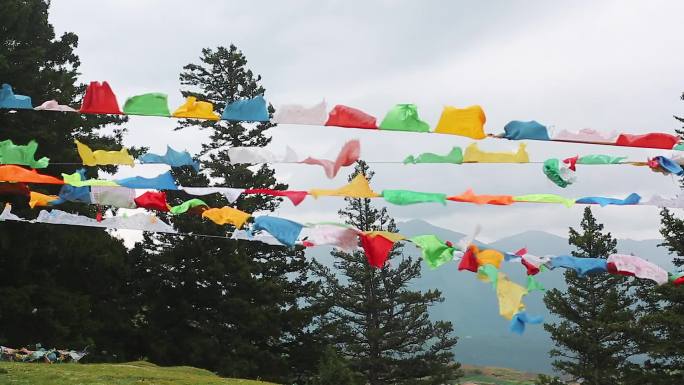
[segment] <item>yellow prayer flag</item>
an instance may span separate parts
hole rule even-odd
[[[520,144],[516,153],[507,152],[484,152],[479,149],[476,143],[473,143],[465,149],[463,161],[473,163],[529,163],[529,156],[526,150],[526,145],[523,143]]]
[[[445,106],[435,130],[436,133],[440,133],[456,135],[468,137],[475,139],[482,139],[486,137],[484,130],[484,125],[486,121],[486,117],[482,109],[479,105],[475,105],[462,109],[450,106]]]
[[[368,181],[363,174],[358,174],[349,184],[337,189],[313,189],[308,193],[316,198],[320,196],[339,196],[355,198],[368,198],[379,197],[380,195],[373,191],[370,187]]]
[[[84,165],[90,166],[103,165],[126,165],[133,166],[134,162],[134,158],[129,154],[126,148],[123,148],[119,151],[109,151],[99,150],[93,151],[86,145],[76,140],[75,141],[78,152]]]
[[[488,264],[492,265],[499,269],[501,264],[504,259],[504,255],[500,252],[492,249],[483,250],[476,254],[476,258],[479,266],[483,265]]]
[[[498,280],[498,284],[496,288],[499,305],[499,311],[501,316],[509,320],[513,318],[514,315],[524,309],[525,307],[522,301],[523,296],[527,294],[528,292],[526,288],[511,281],[508,278],[505,274],[499,272]]]
[[[386,231],[368,231],[363,233],[368,236],[374,237],[379,235],[393,242],[397,242],[405,239],[407,238],[399,233],[397,233]]]
[[[59,199],[58,196],[51,195],[47,195],[32,191],[31,190],[30,195],[29,207],[34,208],[37,206],[48,206],[49,202]]]
[[[184,104],[177,108],[172,115],[173,117],[186,118],[194,118],[214,120],[219,120],[220,117],[213,111],[213,104],[205,101],[197,101],[196,97],[188,96]]]
[[[228,206],[225,206],[221,208],[211,208],[204,211],[201,216],[208,219],[219,225],[228,224],[233,224],[237,228],[241,228],[246,221],[251,217],[251,215],[242,211]]]

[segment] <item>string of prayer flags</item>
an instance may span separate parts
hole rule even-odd
[[[541,324],[543,321],[543,317],[539,316],[529,316],[526,312],[522,311],[515,314],[511,320],[510,327],[510,331],[519,335],[521,335],[525,332],[526,324]]]
[[[438,193],[419,192],[406,190],[383,190],[381,195],[387,202],[398,205],[408,205],[420,203],[432,202],[441,203],[442,205],[446,205],[446,194]]]
[[[609,205],[634,205],[638,204],[641,198],[638,194],[632,193],[624,199],[609,198],[601,197],[587,197],[581,198],[576,200],[576,203],[589,204],[598,204],[602,207]]]
[[[442,242],[436,235],[420,235],[409,239],[420,248],[422,253],[422,258],[431,269],[434,269],[453,260],[453,256],[455,249],[450,242]]]
[[[49,100],[34,108],[34,110],[39,111],[46,111],[67,112],[79,112],[73,108],[66,105],[61,105],[55,100]]]
[[[149,191],[144,193],[140,196],[135,198],[134,201],[137,207],[150,209],[165,212],[169,212],[169,206],[166,199],[166,192],[155,192]]]
[[[133,166],[134,162],[134,158],[129,153],[125,147],[118,151],[92,150],[86,145],[75,139],[78,153],[82,160],[83,164],[88,166],[105,165],[124,165]]]
[[[613,254],[607,257],[607,271],[614,274],[628,275],[643,279],[651,279],[659,285],[664,284],[668,282],[668,273],[660,267],[652,263],[632,255]]]
[[[486,121],[486,117],[482,108],[478,105],[473,106],[461,109],[449,106],[445,106],[435,129],[436,133],[450,134],[473,138],[474,139],[482,139],[486,137],[484,130],[484,125]]]
[[[127,98],[124,104],[123,113],[127,115],[157,116],[168,117],[171,115],[168,105],[168,98],[166,94],[162,93],[148,93]]]
[[[418,115],[417,106],[414,104],[397,104],[389,111],[388,111],[379,127],[382,130],[402,131],[423,132],[429,132],[429,124],[421,120]]]
[[[304,226],[296,222],[281,218],[269,216],[260,216],[255,218],[253,228],[253,230],[263,230],[269,233],[281,243],[288,246],[294,246]]]
[[[306,197],[309,193],[305,191],[286,190],[286,191],[281,190],[263,189],[247,189],[243,191],[246,194],[261,194],[281,197],[285,197],[291,201],[295,206],[299,205]]]
[[[358,174],[346,185],[337,189],[313,189],[309,191],[309,194],[317,198],[321,196],[339,196],[355,198],[370,198],[379,197],[380,195],[376,193],[370,188],[369,183],[363,174]]]
[[[509,153],[501,152],[484,152],[479,149],[476,143],[472,143],[465,149],[463,162],[472,163],[529,163],[529,156],[526,150],[526,145],[523,143],[520,144],[517,152]]]
[[[221,116],[222,120],[237,121],[264,122],[269,122],[269,114],[266,102],[262,95],[257,95],[256,98],[237,100],[227,103]]]
[[[324,170],[327,177],[331,179],[335,177],[339,171],[341,167],[346,167],[355,163],[360,158],[360,144],[359,140],[355,139],[345,143],[334,161],[331,160],[308,157],[299,163],[314,165],[320,165]]]
[[[461,148],[455,145],[448,154],[444,155],[440,155],[432,153],[422,153],[416,156],[410,155],[404,159],[403,163],[406,164],[429,163],[440,163],[463,164],[463,156]]]
[[[153,163],[166,164],[175,167],[190,166],[199,172],[199,162],[192,159],[192,157],[188,151],[177,151],[168,146],[165,155],[159,155],[151,153],[145,153],[137,159],[143,164],[155,164]]]
[[[273,119],[275,123],[282,124],[318,125],[324,125],[328,117],[326,101],[323,101],[311,107],[307,107],[297,104],[288,104],[280,106],[276,111]]]
[[[583,258],[566,255],[553,257],[550,261],[551,269],[561,267],[574,270],[581,277],[589,274],[593,274],[603,272],[607,272],[607,261],[603,258]]]
[[[83,113],[98,114],[122,114],[117,101],[116,97],[107,81],[101,83],[97,81],[91,81],[87,88],[79,112]]]
[[[206,218],[219,225],[230,224],[234,225],[238,229],[242,227],[247,220],[251,217],[251,215],[235,208],[225,206],[221,208],[210,208],[202,212],[202,217]]]
[[[172,116],[180,118],[192,118],[212,120],[218,120],[221,118],[214,112],[212,103],[204,101],[198,101],[196,97],[192,96],[187,96],[185,103],[180,106],[173,112]]]
[[[0,163],[2,164],[25,165],[34,168],[46,168],[49,164],[49,158],[45,157],[38,160],[35,159],[35,155],[38,145],[36,141],[32,140],[26,145],[16,145],[10,140],[0,141]]]
[[[41,183],[44,184],[58,184],[60,185],[66,183],[62,180],[48,175],[39,174],[36,170],[29,170],[19,166],[11,165],[0,165],[0,181],[5,182]]]
[[[546,141],[550,140],[546,127],[536,121],[532,120],[533,121],[511,121],[504,126],[504,133],[503,137],[510,140],[523,140],[527,139],[532,140],[542,140]]]
[[[139,176],[121,179],[115,181],[116,185],[136,189],[172,190],[177,190],[178,188],[175,183],[175,181],[170,171],[168,171],[155,177],[149,178],[141,177]]]
[[[33,108],[30,96],[20,95],[14,94],[12,87],[8,84],[3,84],[0,88],[0,108],[11,109],[31,109]]]
[[[329,113],[327,121],[325,122],[325,126],[332,126],[367,129],[377,129],[378,127],[376,122],[376,118],[358,109],[342,105],[336,105]]]

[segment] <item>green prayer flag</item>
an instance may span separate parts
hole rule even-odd
[[[674,149],[672,150],[683,151],[684,151],[684,143],[680,143],[678,144],[672,148]]]
[[[569,183],[561,177],[560,170],[560,163],[559,159],[553,158],[551,159],[547,159],[543,164],[543,171],[547,178],[551,180],[556,185],[563,188],[567,187],[571,183]]]
[[[175,215],[185,213],[190,209],[195,207],[202,206],[209,206],[205,202],[200,199],[195,198],[184,202],[179,205],[170,208],[170,213]]]
[[[449,153],[445,155],[441,155],[433,153],[422,153],[416,157],[409,155],[403,162],[404,164],[431,163],[440,163],[463,164],[463,156],[462,149],[456,145]]]
[[[477,274],[479,279],[485,281],[491,282],[495,290],[497,288],[498,280],[498,269],[494,265],[486,264],[479,267]]]
[[[27,145],[16,145],[10,140],[0,141],[0,164],[25,165],[34,168],[44,168],[48,166],[49,162],[49,158],[45,157],[35,161],[35,155],[38,145],[36,141],[32,140]]]
[[[558,195],[552,194],[527,194],[529,195],[515,196],[514,195],[513,200],[519,202],[549,203],[560,203],[568,207],[572,207],[575,203],[575,199],[567,198]]]
[[[607,155],[586,155],[581,157],[577,160],[577,164],[616,164],[620,163],[628,157],[615,157]]]
[[[127,99],[124,105],[123,110],[124,114],[135,115],[160,116],[171,116],[168,106],[167,95],[162,93],[149,93],[145,94],[134,96]]]
[[[441,241],[436,235],[422,235],[411,238],[410,241],[417,245],[421,249],[423,258],[428,266],[433,269],[451,261],[453,257],[454,248]]]
[[[528,275],[527,278],[527,288],[528,292],[531,292],[535,290],[541,291],[545,291],[545,289],[541,283],[535,279],[533,275]]]
[[[387,113],[380,125],[378,129],[385,130],[407,131],[420,132],[429,132],[429,124],[419,119],[416,105],[412,104],[397,104]]]
[[[419,192],[407,190],[382,190],[382,196],[387,202],[398,205],[407,205],[419,203],[434,202],[440,203],[444,205],[446,204],[446,194],[438,193]]]
[[[93,186],[107,186],[112,187],[119,186],[115,181],[109,180],[100,180],[94,179],[82,180],[81,175],[77,172],[71,174],[62,174],[63,179],[65,183],[76,187]]]

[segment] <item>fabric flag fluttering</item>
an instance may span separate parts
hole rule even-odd
[[[31,98],[29,96],[21,95],[14,94],[12,87],[8,84],[3,84],[0,88],[0,108],[9,109],[33,109]]]
[[[382,130],[404,131],[421,132],[429,132],[429,124],[421,120],[418,115],[417,106],[414,104],[397,104],[387,113],[379,127]]]
[[[134,158],[129,154],[127,149],[123,148],[118,151],[92,150],[86,145],[75,139],[78,153],[82,160],[83,164],[88,166],[107,165],[124,165],[133,166],[134,162]]]
[[[192,118],[212,120],[218,120],[221,118],[214,112],[212,103],[205,101],[198,101],[196,97],[192,96],[188,96],[184,104],[180,106],[173,112],[172,116],[179,118]]]
[[[93,114],[122,114],[116,97],[107,81],[101,83],[97,81],[92,81],[87,88],[79,112]]]
[[[148,93],[131,97],[130,97],[125,101],[123,109],[124,114],[131,115],[156,116],[168,117],[171,116],[168,105],[167,95],[163,93]]]
[[[0,163],[2,164],[25,165],[34,168],[46,168],[49,164],[49,158],[45,157],[38,160],[35,159],[35,154],[38,148],[38,145],[36,141],[32,140],[26,145],[16,145],[10,140],[0,141]]]
[[[358,139],[347,141],[334,161],[331,160],[308,157],[300,162],[300,163],[312,165],[319,165],[324,168],[325,173],[328,178],[334,178],[342,167],[350,166],[358,160],[360,155],[360,143]]]
[[[143,164],[151,164],[158,163],[170,165],[172,167],[191,166],[197,171],[199,171],[199,162],[193,160],[189,152],[185,151],[177,151],[168,146],[165,155],[159,155],[151,153],[145,153],[137,159]]]
[[[475,139],[482,139],[486,137],[484,130],[484,125],[486,121],[485,111],[478,105],[473,106],[461,109],[449,106],[444,107],[440,118],[434,132],[439,133],[456,135],[468,137]]]
[[[264,122],[269,122],[269,114],[266,101],[261,94],[253,98],[247,99],[237,100],[227,103],[221,116],[222,120],[237,121]]]

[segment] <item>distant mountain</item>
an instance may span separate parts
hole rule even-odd
[[[528,328],[522,337],[508,332],[508,321],[499,316],[496,294],[489,284],[479,281],[471,272],[458,272],[455,263],[433,270],[424,265],[422,277],[413,282],[413,288],[423,290],[438,288],[442,293],[446,301],[433,307],[430,312],[432,318],[451,321],[459,338],[455,351],[458,360],[467,364],[505,367],[534,372],[551,372],[551,360],[547,353],[553,345],[547,332],[540,326],[534,325]],[[569,254],[572,250],[566,238],[540,231],[529,231],[481,245],[512,252],[526,246],[531,254],[542,255]],[[659,240],[636,240],[627,239],[618,241],[618,251],[627,254],[632,253],[660,265],[667,269],[672,269],[671,257],[664,248],[657,247]],[[397,223],[401,233],[410,237],[425,234],[434,234],[444,240],[456,242],[466,235],[439,227],[420,220]],[[545,322],[554,321],[543,304],[543,293],[533,292],[524,299],[529,314],[545,316]],[[539,279],[547,289],[565,287],[561,269],[544,273]],[[515,281],[524,285],[526,278],[525,270],[518,264],[504,264],[502,270]],[[332,263],[329,248],[311,248],[306,254],[328,265]],[[419,257],[421,252],[412,245],[405,245],[404,255]]]

